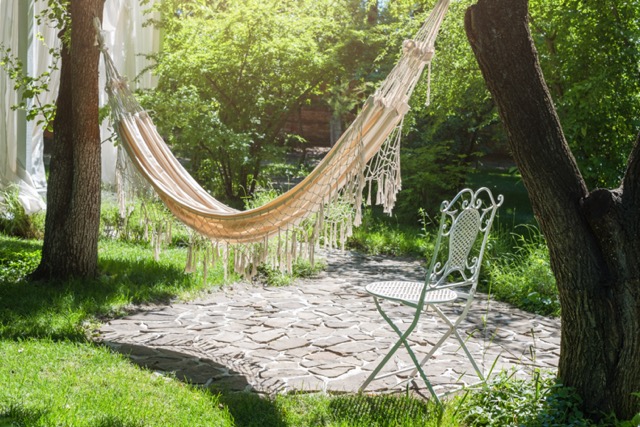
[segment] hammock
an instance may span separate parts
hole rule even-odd
[[[157,131],[151,119],[135,99],[126,81],[118,72],[104,44],[99,41],[105,62],[107,82],[106,86],[114,127],[131,161],[174,215],[192,229],[228,250],[230,244],[236,248],[235,270],[245,273],[250,266],[254,272],[257,264],[267,261],[291,269],[291,259],[305,254],[313,260],[313,251],[320,238],[326,247],[343,247],[354,226],[360,225],[363,194],[368,186],[366,203],[372,204],[372,189],[377,188],[376,203],[382,205],[385,212],[391,212],[401,185],[399,165],[399,146],[402,121],[409,108],[408,101],[425,67],[431,65],[436,37],[450,0],[439,0],[414,39],[403,42],[403,52],[398,62],[378,89],[365,103],[359,115],[318,165],[305,179],[290,190],[263,206],[244,211],[233,209],[213,198],[191,177],[171,152]],[[277,250],[271,260],[267,259],[269,243],[277,240]],[[349,206],[333,214],[336,206]],[[306,219],[305,228],[300,227]]]

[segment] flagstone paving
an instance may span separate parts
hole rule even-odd
[[[298,281],[295,285],[284,287],[266,287],[258,284],[238,283],[191,302],[144,308],[135,314],[111,321],[101,327],[99,340],[117,351],[125,354],[135,363],[198,385],[218,389],[255,392],[269,394],[294,391],[355,392],[397,339],[395,334],[377,312],[372,298],[362,288],[369,282],[383,280],[422,280],[424,268],[416,261],[365,255],[349,252],[325,253],[327,269],[317,277]],[[560,338],[560,321],[527,313],[504,303],[489,300],[486,295],[478,294],[468,318],[459,328],[468,336],[467,345],[482,369],[494,375],[502,369],[515,371],[516,375],[526,377],[536,368],[553,371],[557,367]],[[438,392],[446,392],[479,381],[455,339],[450,338],[435,354],[426,366],[426,372]],[[421,325],[409,338],[418,356],[425,355],[429,347],[439,339],[445,329],[442,321],[428,312],[421,319]],[[406,390],[406,383],[398,384],[404,377],[393,376],[372,383],[366,390],[372,392],[400,392]],[[388,364],[389,369],[411,366],[409,356],[401,349]],[[399,306],[391,308],[390,315],[411,318],[411,309]],[[421,379],[410,384],[417,393],[428,395]]]

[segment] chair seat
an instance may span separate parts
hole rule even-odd
[[[395,301],[413,306],[417,305],[424,283],[420,282],[394,281],[386,281],[382,282],[376,282],[368,284],[365,288],[367,292],[375,297]],[[458,294],[450,289],[433,289],[426,292],[424,304],[430,304],[452,302],[458,298]]]

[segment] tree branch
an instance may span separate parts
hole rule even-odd
[[[241,112],[233,98],[227,94],[219,84],[209,75],[205,75],[206,79],[222,98],[226,101],[227,105],[233,109],[236,114],[240,115]]]
[[[587,189],[566,141],[548,89],[544,80],[528,25],[528,9],[526,0],[479,0],[477,4],[470,7],[465,16],[465,26],[467,35],[487,85],[495,101],[508,136],[509,146],[529,194],[534,212],[539,221],[545,235],[561,232],[566,233],[573,229],[580,221],[577,210],[581,198],[587,195]]]
[[[640,134],[639,134],[628,160],[627,168],[623,180],[623,203],[626,205],[631,205],[637,209],[640,208]]]

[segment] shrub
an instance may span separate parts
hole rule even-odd
[[[579,396],[571,389],[556,383],[552,376],[544,376],[538,371],[534,371],[532,379],[526,380],[514,378],[513,373],[502,372],[492,381],[484,385],[480,390],[467,392],[461,399],[459,411],[465,426],[528,426],[532,427],[543,426],[592,426],[591,422],[585,419],[579,408],[581,403]]]
[[[28,239],[37,238],[42,238],[44,231],[44,214],[41,213],[30,215],[26,213],[19,199],[19,187],[12,186],[0,194],[0,232],[7,235],[17,237]]]
[[[543,315],[560,316],[560,306],[555,279],[550,267],[549,254],[544,238],[537,228],[528,225],[524,234],[510,234],[514,242],[513,250],[504,250],[504,243],[496,245],[501,248],[501,252],[493,251],[486,268],[486,279],[488,283],[488,290],[496,299],[508,302],[528,311]],[[498,234],[497,241],[504,240],[506,236]]]

